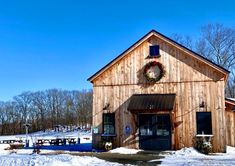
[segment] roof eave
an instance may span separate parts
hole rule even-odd
[[[228,98],[225,98],[225,102],[227,103],[235,106],[235,101]]]
[[[132,45],[127,49],[124,51],[110,62],[103,67],[90,77],[86,80],[89,81],[92,83],[93,83],[93,80],[99,75],[107,68],[113,65],[117,60],[122,59],[122,57],[123,57],[129,52],[135,48],[139,45],[144,41],[154,34],[155,32],[156,31],[152,30],[150,32],[145,35]]]

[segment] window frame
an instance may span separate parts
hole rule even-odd
[[[155,58],[160,57],[160,45],[152,45],[150,46],[149,47],[149,57],[154,57]],[[155,51],[154,49],[156,46],[158,51]],[[153,53],[157,52],[159,54],[152,54],[152,51]],[[152,50],[153,48],[153,51]]]
[[[102,129],[103,129],[102,133],[104,134],[110,135],[114,135],[116,131],[115,126],[115,113],[103,113],[103,118]],[[107,133],[105,133],[106,129],[105,130],[105,126],[110,126],[108,125],[113,126],[113,132],[110,132],[110,130],[109,128],[108,130],[109,132]],[[108,116],[106,117],[111,118],[111,122],[109,118],[107,125],[106,123],[105,116]]]
[[[212,129],[212,116],[211,112],[196,112],[196,130],[197,134],[211,135],[213,134]],[[207,126],[205,127],[208,127],[204,130],[202,130],[203,127]],[[210,117],[202,117],[203,113],[205,115],[203,116],[208,116]],[[204,131],[204,133],[201,132]],[[205,123],[202,123],[203,122]]]

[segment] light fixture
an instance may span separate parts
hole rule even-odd
[[[205,102],[203,100],[199,105],[200,108],[204,108],[205,106]]]
[[[109,109],[110,104],[108,103],[107,102],[103,108],[103,110],[105,110]]]

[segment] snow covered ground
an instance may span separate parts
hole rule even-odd
[[[158,159],[149,161],[149,163],[152,163],[156,161],[161,161],[163,162],[159,165],[166,166],[234,166],[235,164],[235,147],[233,147],[227,146],[227,153],[218,153],[207,155],[202,154],[197,151],[193,148],[184,148],[180,150],[176,151],[165,151],[160,154],[160,155],[166,157],[162,159]],[[141,152],[141,150],[130,149],[122,148],[119,148],[109,151],[110,153],[131,154],[135,154],[139,152]]]
[[[83,156],[73,156],[68,154],[50,155],[46,155],[44,154],[51,152],[49,151],[43,151],[41,152],[45,155],[40,155],[32,153],[32,150],[5,150],[3,149],[7,147],[7,145],[1,145],[0,148],[0,165],[3,166],[93,166],[91,165],[100,166],[120,166],[123,164],[114,163],[99,159],[95,157]]]
[[[107,161],[99,159],[95,157],[85,156],[77,156],[66,154],[52,155],[50,150],[40,150],[42,155],[33,153],[33,150],[29,149],[8,150],[4,150],[10,146],[7,144],[0,144],[0,166],[56,166],[93,166],[91,165],[100,166],[121,166],[122,164]],[[91,142],[91,133],[86,131],[63,132],[46,131],[48,132],[38,132],[30,134],[29,135],[30,146],[36,139],[45,139],[66,138],[80,138],[81,143],[87,143]],[[0,140],[25,140],[25,135],[13,135],[11,136],[0,136]]]
[[[170,153],[164,156],[166,157],[160,160],[162,161],[161,165],[166,166],[211,166],[209,165],[218,166],[234,166],[235,164],[235,148],[227,146],[227,153],[218,153],[209,155],[205,155],[197,152],[194,148],[184,148],[180,150],[172,152],[173,153],[169,152]]]
[[[83,157],[67,155],[54,155],[50,156],[46,155],[27,155],[11,154],[13,155],[1,156],[0,159],[0,165],[9,166],[89,166],[93,165],[98,166],[118,166],[122,164],[107,162],[106,161],[93,157]]]
[[[91,143],[92,139],[92,136],[90,131],[83,131],[83,130],[68,132],[56,132],[52,130],[53,131],[48,130],[50,131],[43,132],[41,131],[33,133],[28,134],[29,145],[32,146],[33,142],[34,142],[38,139],[48,139],[65,138],[76,138],[76,142],[78,137],[79,139],[80,137],[80,143]],[[16,135],[4,136],[0,136],[0,140],[23,140],[25,143],[26,135],[24,134],[20,134],[22,135]]]
[[[107,161],[99,159],[95,157],[85,156],[78,156],[72,155],[67,152],[64,154],[53,155],[52,151],[48,150],[42,150],[41,154],[37,154],[33,153],[31,149],[11,150],[3,150],[10,146],[6,144],[0,144],[0,165],[9,166],[68,166],[94,166],[121,166],[122,164]],[[209,155],[205,155],[197,152],[194,148],[184,148],[180,150],[176,151],[166,151],[159,155],[162,155],[166,158],[154,160],[149,161],[150,164],[160,160],[162,161],[161,165],[166,166],[201,166],[208,165],[218,166],[222,165],[229,166],[235,165],[235,148],[227,146],[227,153],[218,153]],[[30,145],[36,139],[44,139],[67,138],[80,138],[82,143],[86,143],[91,142],[91,133],[86,131],[60,132],[49,131],[45,132],[37,132],[29,135]],[[121,154],[130,155],[136,154],[142,150],[130,149],[121,147],[113,150],[109,151],[109,153],[117,153]],[[0,140],[18,139],[25,140],[25,135],[17,135],[13,136],[0,136]]]
[[[129,149],[122,147],[118,148],[108,151],[111,153],[127,154],[136,154],[141,151],[143,150],[131,149]]]

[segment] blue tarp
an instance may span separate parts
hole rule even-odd
[[[87,152],[91,152],[92,150],[92,143],[81,143],[83,144],[67,145],[54,145],[42,146],[38,146],[37,148],[41,149],[50,150],[59,150],[74,151]],[[34,149],[35,147],[27,147],[29,148],[25,148],[28,149]]]

